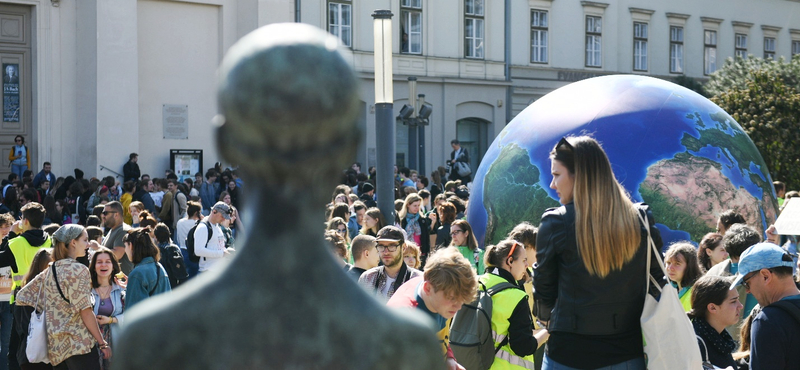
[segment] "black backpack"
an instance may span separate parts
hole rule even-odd
[[[172,288],[177,287],[189,277],[182,254],[179,247],[173,244],[169,244],[164,247],[160,247],[161,253],[161,260],[159,261],[164,267],[167,273]]]
[[[476,300],[468,304],[464,304],[451,321],[450,334],[450,346],[458,362],[468,370],[485,370],[491,368],[496,352],[509,341],[507,337],[495,348],[492,332],[491,320],[492,314],[492,296],[504,290],[519,287],[507,282],[495,285],[488,290],[482,282]]]
[[[213,233],[212,227],[209,222],[198,221],[189,231],[185,243],[187,251],[189,254],[189,258],[191,262],[197,263],[200,261],[200,257],[196,255],[194,247],[195,245],[194,234],[198,225],[202,223],[206,225],[208,230],[208,240],[205,241],[206,246],[212,237]]]

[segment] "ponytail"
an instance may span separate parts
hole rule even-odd
[[[520,254],[524,252],[525,249],[522,243],[512,240],[504,240],[495,245],[491,245],[487,247],[484,256],[484,263],[488,271],[489,268],[502,267],[503,261],[510,257],[515,259],[520,258]],[[512,253],[512,247],[513,249],[513,255],[509,256]]]

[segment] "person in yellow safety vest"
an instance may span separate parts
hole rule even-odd
[[[13,292],[19,287],[24,276],[29,269],[35,255],[39,249],[51,247],[51,241],[48,235],[41,229],[45,216],[45,208],[37,202],[30,202],[21,208],[22,219],[13,223],[9,234],[5,237],[0,245],[0,267],[11,267],[12,287],[12,295],[10,299],[10,304],[14,302]]]
[[[534,369],[534,354],[540,344],[545,342],[548,336],[547,329],[534,330],[533,322],[527,295],[522,288],[516,289],[504,290],[492,296],[492,333],[497,351],[491,369]],[[490,246],[486,249],[485,256],[486,273],[479,277],[479,281],[488,289],[505,281],[518,286],[518,281],[524,279],[528,265],[527,254],[522,243],[511,240],[503,240],[495,246]]]
[[[688,313],[692,309],[691,300],[693,285],[703,274],[698,261],[696,249],[693,245],[687,242],[681,242],[670,245],[665,255],[664,261],[670,283],[678,290],[679,299],[684,310]]]

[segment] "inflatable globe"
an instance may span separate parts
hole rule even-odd
[[[718,215],[729,208],[741,213],[750,225],[762,232],[777,218],[777,202],[769,172],[758,150],[739,124],[718,106],[697,93],[667,81],[643,76],[614,75],[588,79],[565,86],[546,95],[529,106],[507,125],[490,146],[474,176],[467,217],[479,242],[485,246],[502,240],[514,226],[525,220],[538,227],[544,210],[559,206],[556,192],[548,187],[551,182],[549,152],[563,136],[588,134],[599,141],[607,153],[615,174],[635,202],[649,203],[666,246],[675,241],[688,240],[697,244],[706,233],[715,231]]]

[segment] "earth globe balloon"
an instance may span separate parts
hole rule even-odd
[[[778,208],[771,177],[761,154],[742,128],[730,115],[706,98],[688,89],[664,80],[644,76],[612,75],[583,80],[560,88],[535,101],[512,120],[491,144],[474,176],[467,217],[480,244],[486,246],[502,240],[515,225],[526,220],[537,227],[546,208],[559,206],[557,194],[549,186],[551,179],[549,153],[563,136],[590,135],[599,141],[607,153],[616,177],[635,201],[649,203],[666,248],[672,242],[686,240],[698,243],[706,233],[715,231],[718,214],[731,208],[744,216],[748,224],[763,232],[776,219]]]

